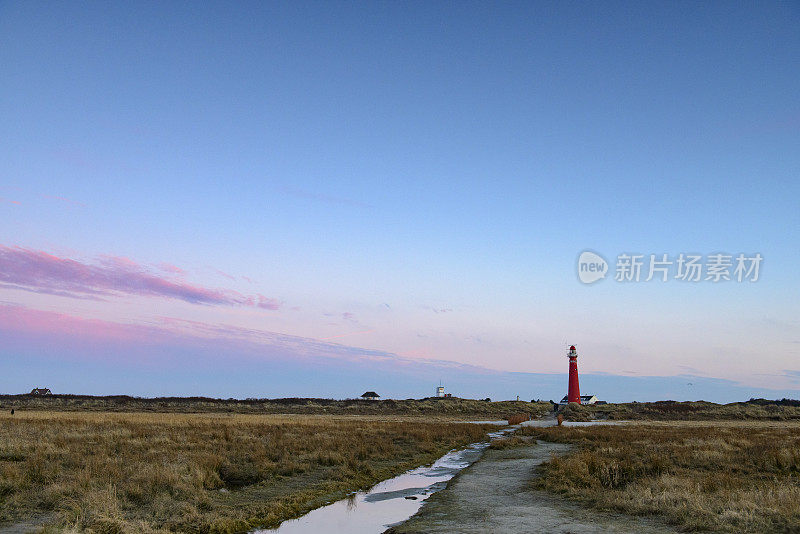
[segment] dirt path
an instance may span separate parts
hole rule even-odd
[[[51,516],[42,516],[35,518],[11,524],[0,525],[0,534],[32,534],[41,532],[47,522],[53,519]]]
[[[536,445],[504,450],[488,450],[483,458],[451,480],[447,487],[429,498],[418,513],[405,522],[386,531],[393,534],[420,533],[484,533],[488,532],[519,533],[624,533],[647,534],[676,533],[675,529],[654,520],[585,510],[577,505],[542,492],[530,490],[530,482],[535,473],[535,467],[549,459],[552,453],[560,454],[569,450],[567,445],[540,442]]]

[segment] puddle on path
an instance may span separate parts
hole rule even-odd
[[[284,521],[278,528],[257,530],[252,534],[316,534],[323,532],[330,534],[379,534],[391,526],[406,520],[417,512],[425,499],[433,493],[445,487],[446,483],[461,470],[475,462],[489,445],[488,441],[473,444],[464,449],[451,451],[429,466],[419,467],[393,478],[380,482],[368,490],[355,493],[347,498],[316,509],[297,519]],[[509,428],[490,433],[488,438],[497,438],[513,429]]]
[[[472,424],[492,425],[503,426],[508,426],[508,420],[474,420],[472,421],[454,421],[457,422],[462,422]]]
[[[318,508],[297,519],[284,521],[278,528],[257,530],[251,534],[316,534],[323,532],[330,534],[380,534],[390,527],[406,520],[417,512],[427,497],[445,487],[446,483],[461,470],[478,460],[489,445],[488,441],[475,443],[464,449],[451,451],[429,466],[420,467],[379,483],[368,490],[354,493],[347,498]],[[528,421],[490,433],[487,437],[494,439],[512,431],[520,426],[552,426],[556,424],[555,417]],[[605,424],[613,425],[626,423],[623,421],[603,421],[573,422],[565,421],[564,426],[585,426]],[[472,423],[507,425],[507,421],[468,421]]]
[[[628,423],[631,421],[617,420],[610,421],[606,420],[578,421],[569,421],[565,420],[562,424],[568,427],[577,426],[575,427],[584,426],[609,425],[619,425]],[[552,426],[556,426],[557,422],[555,418],[543,418],[523,422],[519,426],[547,427]]]

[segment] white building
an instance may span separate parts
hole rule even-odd
[[[436,388],[436,397],[445,397],[444,386],[441,385]]]
[[[598,403],[598,398],[594,395],[580,395],[580,403],[589,405]],[[559,403],[561,405],[568,405],[568,397],[565,395]]]

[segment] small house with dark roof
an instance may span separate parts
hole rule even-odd
[[[50,389],[46,388],[35,388],[29,393],[32,395],[51,395],[52,393]]]
[[[580,395],[580,404],[585,405],[589,405],[599,403],[606,404],[602,401],[599,401],[595,395]],[[559,404],[561,405],[565,405],[569,404],[568,400],[568,396],[565,395]]]
[[[377,400],[381,397],[376,392],[372,391],[368,391],[361,395],[362,400],[363,399],[368,400]]]

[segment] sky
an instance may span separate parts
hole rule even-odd
[[[354,397],[369,389],[394,398],[429,396],[441,381],[454,396],[553,399],[566,393],[567,345],[578,346],[582,391],[610,400],[704,399],[725,402],[753,397],[800,397],[800,9],[797,3],[323,2],[0,2],[0,392],[15,393],[46,386],[60,393],[252,397],[307,396]],[[608,263],[606,277],[588,285],[579,278],[578,258],[584,250],[596,253]],[[706,269],[698,282],[676,279],[680,254],[700,256]],[[615,280],[624,254],[643,256],[641,280]],[[714,254],[731,257],[730,280],[705,279]],[[647,279],[650,254],[671,260],[667,280]],[[738,282],[734,269],[737,255],[762,261]]]

